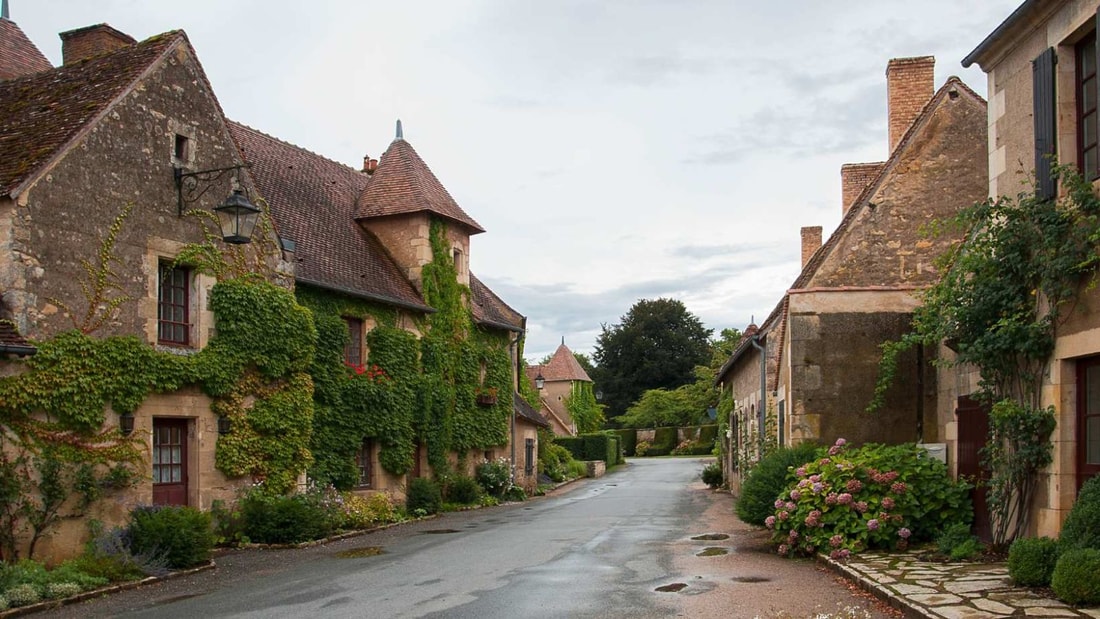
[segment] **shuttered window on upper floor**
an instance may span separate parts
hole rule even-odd
[[[1050,199],[1056,196],[1056,184],[1052,173],[1053,169],[1056,145],[1055,134],[1056,129],[1055,118],[1056,113],[1055,102],[1055,74],[1056,56],[1054,48],[1048,48],[1033,61],[1033,108],[1035,147],[1035,168],[1037,196],[1042,199]]]
[[[1077,164],[1080,171],[1087,180],[1091,181],[1100,176],[1100,148],[1098,148],[1098,99],[1100,95],[1100,85],[1097,78],[1097,39],[1095,30],[1075,45],[1075,82],[1077,137]]]

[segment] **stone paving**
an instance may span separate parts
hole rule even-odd
[[[1074,608],[1042,593],[1012,585],[1005,563],[935,563],[920,561],[916,552],[886,554],[868,552],[853,556],[844,564],[826,560],[832,567],[905,612],[906,617],[927,617],[937,619],[966,619],[1008,617],[1084,617],[1100,619],[1100,608]]]

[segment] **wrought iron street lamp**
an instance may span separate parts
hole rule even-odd
[[[232,244],[246,244],[251,242],[251,238],[260,215],[261,209],[252,204],[238,187],[222,204],[213,209],[218,218],[224,242]],[[219,180],[231,172],[237,172],[248,165],[240,165],[185,173],[182,168],[174,168],[174,177],[177,190],[179,217],[183,214],[184,206],[198,201]]]
[[[536,389],[541,390],[543,389],[545,382],[544,378],[540,371],[535,378],[535,383]]]

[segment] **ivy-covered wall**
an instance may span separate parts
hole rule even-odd
[[[417,335],[399,324],[406,322],[395,309],[334,292],[301,285],[296,293],[300,302],[313,310],[319,340],[311,372],[314,379],[316,412],[311,450],[315,461],[309,475],[317,481],[348,489],[357,483],[355,456],[364,438],[372,438],[380,446],[378,461],[384,471],[397,477],[411,471],[417,442],[426,447],[428,462],[437,475],[450,470],[452,455],[461,462],[469,452],[507,444],[512,407],[512,362],[509,333],[475,327],[469,307],[469,287],[460,284],[447,241],[445,223],[433,219],[430,230],[433,260],[421,270],[425,302],[437,311],[413,320]],[[360,318],[376,325],[366,334],[367,362],[363,368],[348,368],[343,357],[348,334],[344,317]]]

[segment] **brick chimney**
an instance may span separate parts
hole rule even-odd
[[[862,163],[844,164],[841,168],[842,194],[842,213],[846,214],[866,187],[878,176],[886,162],[874,162],[872,163]]]
[[[368,176],[373,175],[377,168],[378,164],[378,159],[372,159],[369,155],[365,155],[363,161],[363,166],[361,170],[362,173],[368,175]]]
[[[801,228],[801,265],[804,269],[813,255],[822,245],[822,226],[808,226]]]
[[[117,30],[106,24],[99,24],[61,33],[59,36],[62,41],[63,65],[69,65],[82,60],[117,50],[130,45],[136,44],[137,41],[128,35]]]
[[[907,130],[934,93],[934,71],[935,59],[932,55],[923,57],[898,58],[889,60],[886,72],[888,91],[889,144],[891,154]]]

